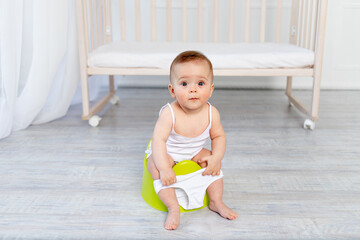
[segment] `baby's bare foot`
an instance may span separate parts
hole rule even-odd
[[[178,227],[180,220],[180,210],[179,208],[171,209],[169,207],[168,212],[167,219],[166,219],[164,227],[168,230],[174,230]]]
[[[218,213],[219,214],[224,218],[231,220],[233,220],[237,218],[238,216],[238,214],[225,205],[223,202],[210,202],[209,205],[209,209],[213,211]]]

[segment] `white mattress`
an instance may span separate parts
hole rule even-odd
[[[205,54],[212,62],[214,69],[231,69],[235,68],[252,69],[275,68],[300,68],[309,67],[314,64],[314,52],[291,44],[269,43],[202,43],[164,42],[122,42],[118,41],[102,46],[90,53],[88,60],[88,66],[93,67],[146,68],[152,68],[169,69],[172,60],[181,52],[187,50],[196,50]]]

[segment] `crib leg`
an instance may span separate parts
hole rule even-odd
[[[287,82],[286,89],[285,93],[288,97],[290,104],[292,104],[298,109],[305,114],[309,116],[310,116],[311,119],[306,119],[304,123],[304,128],[311,129],[312,131],[315,127],[315,123],[314,122],[318,120],[319,99],[320,93],[320,74],[318,73],[319,74],[315,74],[313,81],[313,90],[311,107],[311,111],[308,111],[306,107],[297,100],[292,94],[292,77],[290,76],[287,77]]]
[[[315,74],[314,78],[313,89],[312,101],[311,114],[311,118],[313,121],[317,121],[319,118],[318,113],[319,107],[320,89],[320,76],[316,74]]]
[[[292,89],[292,82],[293,78],[292,76],[288,76],[287,78],[287,82],[285,94],[286,94],[289,100],[289,106],[290,106],[294,105],[297,109],[304,113],[304,114],[309,115],[309,112],[305,106],[293,96]]]
[[[82,100],[82,107],[83,111],[82,120],[88,120],[90,116],[90,105],[89,90],[88,77],[89,77],[85,70],[80,72],[81,78],[81,82]]]
[[[114,76],[113,75],[109,75],[109,92],[114,94],[115,92],[114,80]]]
[[[114,95],[115,91],[114,84],[114,76],[110,75],[109,78],[109,91],[107,95],[106,95],[96,103],[94,105],[90,110],[90,116],[92,116],[96,114],[97,113],[102,110],[102,108],[115,96],[116,99],[116,96]]]
[[[292,94],[292,76],[288,76],[287,79],[287,81],[285,93],[287,96],[291,96]],[[289,106],[291,106],[291,102],[289,98]]]
[[[114,76],[110,74],[109,79],[109,93],[97,102],[90,109],[89,98],[88,82],[87,79],[82,81],[83,104],[83,114],[82,119],[85,120],[89,120],[89,124],[94,127],[98,126],[100,122],[101,119],[102,118],[96,115],[109,101],[113,104],[115,104],[119,102],[119,98],[115,95]]]
[[[115,95],[115,88],[114,81],[114,77],[115,76],[111,75],[109,77],[109,91],[111,95],[112,93],[112,96],[110,100],[110,102],[114,105],[118,103],[120,99],[119,98],[119,97]]]

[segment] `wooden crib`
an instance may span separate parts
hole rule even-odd
[[[304,123],[304,128],[313,129],[318,118],[319,98],[327,7],[327,0],[195,0],[191,1],[183,0],[77,0],[79,50],[82,93],[83,120],[89,120],[90,126],[97,126],[101,118],[96,115],[109,101],[114,104],[119,101],[114,89],[114,75],[168,75],[170,62],[182,50],[199,50],[209,57],[214,64],[214,76],[284,76],[287,80],[285,92],[291,104],[308,116]],[[312,99],[311,107],[307,108],[292,95],[292,78],[299,76],[313,77]],[[92,75],[109,75],[109,93],[90,108],[88,78]],[[133,22],[134,36],[128,36],[129,29],[127,20]],[[285,9],[288,10],[288,21],[284,22]],[[117,29],[119,39],[113,40]],[[282,31],[284,23],[287,32]],[[254,22],[254,16],[259,17]],[[227,38],[225,44],[224,34]]]

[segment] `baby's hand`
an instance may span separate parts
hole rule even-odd
[[[160,179],[162,183],[163,186],[167,186],[172,184],[176,182],[176,176],[173,170],[174,169],[170,169],[168,170],[160,171]]]
[[[213,155],[210,155],[203,158],[198,162],[200,163],[207,162],[207,166],[205,170],[202,175],[210,175],[214,176],[216,175],[220,175],[221,165],[221,159],[217,158]]]

